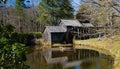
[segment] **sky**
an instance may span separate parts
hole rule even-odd
[[[75,11],[74,10],[74,15],[76,15],[76,14],[79,9],[81,2],[81,0],[73,0],[72,4]]]
[[[74,13],[75,15],[78,10],[80,6],[81,0],[71,0],[71,3],[75,11]],[[40,2],[40,0],[26,0],[23,2],[27,5],[25,6],[30,6],[35,5],[33,6],[38,6]],[[7,6],[14,6],[16,1],[17,0],[8,0],[7,2]],[[30,1],[30,3],[27,3],[27,1]]]
[[[8,0],[7,2],[7,6],[14,6],[15,4],[15,0]],[[28,4],[34,4],[35,6],[39,5],[40,0],[30,0],[29,1],[32,2]],[[78,4],[80,4],[80,1],[82,0],[70,0]],[[28,1],[28,0],[26,0],[25,0],[25,2],[26,4],[26,1]]]
[[[17,0],[8,0],[7,2],[7,6],[14,6],[16,1]],[[40,0],[29,0],[31,2],[29,3],[30,5],[34,4],[35,6],[39,5]],[[27,0],[25,0],[24,4],[25,3],[26,5],[26,1],[29,1]]]
[[[76,15],[77,11],[78,11],[80,6],[81,0],[71,0],[71,3],[74,9],[74,15]],[[24,2],[26,6],[30,6],[29,7],[33,5],[36,6],[38,6],[40,2],[40,0],[25,0]],[[6,4],[8,6],[14,6],[16,1],[17,0],[8,0]],[[30,3],[26,2],[29,1],[30,1]]]
[[[81,0],[74,0],[74,2],[79,3],[80,3]]]

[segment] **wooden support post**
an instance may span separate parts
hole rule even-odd
[[[78,50],[78,58],[80,61],[80,50]]]
[[[86,49],[84,52],[85,58],[86,56]]]
[[[80,34],[79,32],[79,29],[78,27],[77,32],[78,38]]]
[[[84,56],[85,58],[85,50],[83,50]]]
[[[88,57],[90,57],[90,50],[87,51],[89,51],[88,54],[89,52]]]
[[[94,56],[94,52],[92,50],[92,58]]]
[[[83,52],[82,54],[82,48],[80,51],[81,54],[80,55],[81,59],[83,56],[82,57]]]

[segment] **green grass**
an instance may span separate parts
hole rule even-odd
[[[120,40],[114,40],[110,39],[106,40],[104,39],[100,40],[97,38],[92,38],[94,39],[82,40],[77,41],[77,44],[79,41],[79,43],[88,45],[93,46],[99,46],[101,49],[101,47],[106,49],[110,50],[111,53],[115,55],[115,60],[114,65],[115,69],[120,69]]]

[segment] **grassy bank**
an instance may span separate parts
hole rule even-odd
[[[110,50],[111,53],[115,55],[115,60],[114,65],[115,69],[120,69],[120,40],[106,39],[99,40],[98,38],[94,38],[92,39],[84,40],[80,40],[79,42],[86,45],[95,46],[100,46],[98,47],[103,48],[109,50]]]

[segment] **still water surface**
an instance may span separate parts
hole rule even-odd
[[[95,51],[87,50],[76,50],[75,52],[71,51],[67,52],[59,52],[61,51],[52,52],[52,58],[67,56],[68,58],[68,63],[71,62],[77,61],[81,61],[82,62],[78,65],[77,65],[70,67],[64,69],[113,69],[113,59],[109,56],[107,56],[103,54],[99,53]],[[28,59],[26,63],[26,64],[30,65],[30,69],[63,69],[63,66],[59,63],[51,64],[47,64],[43,56],[42,57],[42,52],[38,50],[36,51],[35,51],[29,54],[28,55],[27,57]]]

